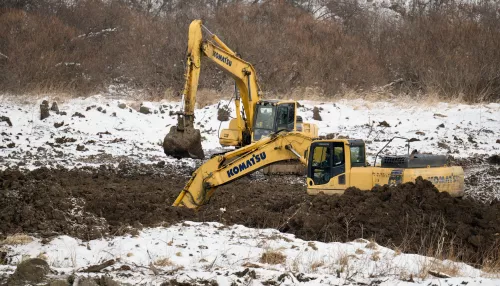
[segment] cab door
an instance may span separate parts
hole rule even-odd
[[[276,128],[276,132],[283,130],[289,131],[293,131],[295,128],[295,103],[282,103],[278,105],[276,119],[276,125],[275,123]]]
[[[308,175],[307,182],[309,194],[316,194],[322,192],[327,194],[342,193],[346,189],[348,185],[346,173],[346,163],[344,143],[342,142],[316,142],[311,145],[309,154],[308,167]]]

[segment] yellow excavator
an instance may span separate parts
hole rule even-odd
[[[441,155],[421,154],[415,150],[410,153],[409,141],[406,139],[408,146],[408,153],[404,155],[382,156],[380,164],[377,165],[376,161],[382,151],[394,138],[390,140],[376,155],[374,165],[367,164],[364,141],[359,139],[337,139],[317,140],[298,132],[284,132],[274,133],[258,141],[234,151],[212,157],[196,170],[175,201],[173,205],[191,208],[198,208],[208,202],[217,188],[243,177],[271,164],[275,164],[282,161],[295,160],[307,166],[307,177],[306,181],[308,194],[315,195],[320,193],[331,194],[341,194],[349,187],[356,187],[362,190],[368,190],[377,185],[396,185],[413,181],[420,176],[430,181],[442,192],[447,192],[456,197],[464,196],[464,172],[461,166],[446,166],[446,156]]]
[[[234,79],[237,89],[235,101],[236,118],[230,120],[228,128],[221,131],[219,135],[219,141],[222,146],[228,146],[243,147],[281,130],[294,131],[311,138],[317,137],[318,133],[317,125],[311,123],[303,122],[301,117],[297,115],[298,102],[289,100],[266,100],[262,99],[255,69],[250,63],[242,59],[223,42],[203,25],[201,20],[195,20],[190,25],[189,29],[186,70],[181,111],[176,112],[177,116],[177,125],[171,127],[163,142],[164,154],[179,158],[187,157],[203,159],[204,153],[202,148],[200,131],[194,128],[194,116],[196,97],[201,66],[201,57],[206,57],[225,71]],[[203,40],[202,28],[210,35],[211,40]],[[243,103],[243,115],[241,108]]]

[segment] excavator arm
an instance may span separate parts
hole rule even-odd
[[[242,59],[215,35],[203,26],[201,20],[196,20],[190,23],[187,56],[187,61],[185,79],[185,84],[183,93],[184,101],[184,108],[183,115],[187,118],[193,118],[197,91],[201,65],[201,58],[204,56],[216,64],[230,75],[235,80],[247,119],[246,124],[246,129],[252,130],[253,119],[255,105],[259,100],[259,88],[254,67],[249,63]],[[206,29],[210,35],[213,41],[203,40],[202,33],[202,28]],[[240,116],[240,102],[236,99],[237,116]]]
[[[202,30],[203,26],[201,20],[195,20],[190,24],[189,31],[184,90],[181,110],[177,112],[177,125],[171,127],[163,142],[163,147],[165,154],[178,158],[184,158],[189,157],[193,158],[204,159],[204,154],[201,143],[201,135],[200,131],[194,128],[194,113],[199,79],[201,66],[201,59],[204,55],[232,76],[236,83],[246,116],[243,121],[241,114],[240,97],[235,100],[237,129],[243,134],[250,135],[253,127],[253,122],[255,106],[259,99],[259,88],[254,67],[249,63],[241,59],[216,36],[207,30],[211,37],[211,41],[203,41]]]
[[[305,154],[313,139],[298,132],[281,132],[231,152],[216,156],[208,160],[195,171],[190,179],[173,204],[175,206],[184,206],[190,208],[197,208],[207,203],[217,188],[225,184],[235,181],[268,165],[282,161],[291,160],[299,160],[302,164],[307,165],[307,160]]]

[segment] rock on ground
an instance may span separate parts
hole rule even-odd
[[[40,106],[40,119],[43,120],[46,118],[48,118],[50,115],[49,108],[49,104],[47,100],[44,100]]]
[[[53,102],[51,107],[50,110],[55,112],[58,113],[59,113],[59,109],[58,106],[56,102]]]
[[[42,282],[50,271],[50,268],[48,264],[45,260],[38,258],[32,258],[21,262],[17,267],[13,275],[9,279],[8,286],[21,285],[25,285],[34,283],[38,283]]]

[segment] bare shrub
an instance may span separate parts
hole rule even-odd
[[[102,90],[111,85],[122,84],[156,98],[177,97],[182,89],[188,24],[194,19],[202,18],[207,26],[245,59],[256,66],[262,89],[268,92],[293,95],[295,91],[308,88],[323,96],[335,96],[347,93],[362,94],[383,86],[384,94],[393,93],[408,96],[431,94],[444,99],[459,99],[471,102],[500,100],[500,52],[500,15],[494,2],[460,3],[454,1],[418,3],[408,9],[395,4],[391,7],[400,17],[388,17],[364,8],[355,0],[323,1],[325,11],[315,16],[311,7],[292,4],[288,1],[264,1],[260,3],[248,4],[238,1],[193,0],[189,1],[163,1],[161,7],[155,8],[134,0],[81,0],[68,5],[61,1],[6,0],[0,6],[0,91],[14,92],[55,91],[85,94]],[[208,89],[219,93],[229,89],[233,81],[216,66],[204,60],[199,89]]]

